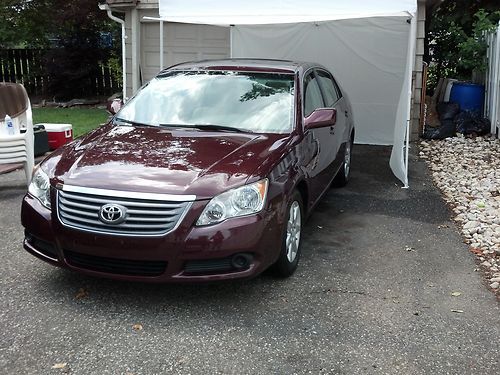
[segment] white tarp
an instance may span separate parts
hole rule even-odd
[[[356,128],[356,143],[392,145],[394,138],[394,126],[399,101],[404,80],[409,28],[407,17],[400,17],[352,19],[317,23],[307,23],[247,26],[235,26],[232,33],[232,57],[282,58],[303,61],[313,61],[325,65],[335,76],[351,100]]]
[[[411,101],[411,85],[416,33],[416,0],[361,0],[357,1],[333,0],[317,0],[307,1],[291,0],[271,1],[255,0],[251,1],[221,0],[216,2],[208,0],[160,0],[160,18],[167,21],[221,25],[234,25],[231,29],[231,57],[271,58],[318,62],[329,68],[348,94],[352,104],[356,128],[356,143],[394,145],[390,165],[395,175],[407,186],[407,158],[405,144]]]
[[[352,18],[360,18],[377,16],[398,15],[408,12],[415,15],[417,8],[417,0],[359,0],[353,1],[343,0],[219,0],[159,0],[159,6],[160,18],[173,22],[224,25],[269,24],[323,21]]]

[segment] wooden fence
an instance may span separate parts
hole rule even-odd
[[[30,96],[44,97],[48,98],[58,94],[51,91],[50,83],[50,77],[45,70],[44,56],[47,50],[35,49],[9,49],[7,50],[0,50],[0,82],[15,82],[22,83]],[[86,86],[85,92],[92,96],[106,96],[120,91],[120,83],[113,77],[110,67],[105,64],[96,64],[96,69],[93,69],[94,73],[81,84]]]

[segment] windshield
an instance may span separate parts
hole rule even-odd
[[[215,71],[173,71],[154,78],[139,91],[116,115],[117,120],[153,126],[191,126],[202,129],[204,125],[213,125],[260,133],[288,133],[292,131],[293,117],[294,74],[279,74]]]

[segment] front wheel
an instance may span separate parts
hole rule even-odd
[[[299,193],[295,191],[289,204],[288,204],[284,231],[282,245],[279,257],[274,266],[275,275],[282,277],[289,277],[294,273],[298,265],[301,251],[301,237],[303,221],[303,205],[301,197]]]
[[[333,183],[333,187],[341,187],[346,186],[349,180],[350,175],[351,163],[351,158],[353,142],[352,138],[350,138],[345,147],[344,152],[344,158],[342,166],[335,177]]]

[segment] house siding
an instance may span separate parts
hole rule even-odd
[[[230,32],[228,28],[208,25],[194,25],[178,23],[172,23],[164,22],[164,52],[163,56],[164,68],[181,62],[205,59],[217,59],[228,58],[230,53],[229,41],[230,39]],[[160,43],[160,23],[156,21],[141,19],[141,30],[142,34],[141,39],[142,49],[141,47],[142,76],[144,81],[148,80],[155,76],[160,69],[160,57],[158,52]],[[143,11],[143,15],[151,17],[157,17],[156,10],[149,9]]]
[[[126,67],[127,83],[126,96],[131,97],[136,90],[144,83],[156,75],[160,69],[159,54],[159,21],[143,19],[146,17],[158,17],[158,1],[143,1],[134,8],[112,8],[117,12],[125,12],[126,32]],[[188,25],[164,22],[164,68],[183,61],[210,58],[229,58],[229,30],[218,26]]]
[[[419,137],[420,121],[421,95],[422,95],[423,63],[425,39],[426,6],[425,1],[418,1],[417,26],[417,32],[416,51],[414,73],[412,106],[411,123],[411,139],[416,141]]]
[[[149,8],[158,9],[159,7],[159,1],[157,0],[141,0],[137,7],[142,9]],[[158,14],[155,15],[158,16]]]

